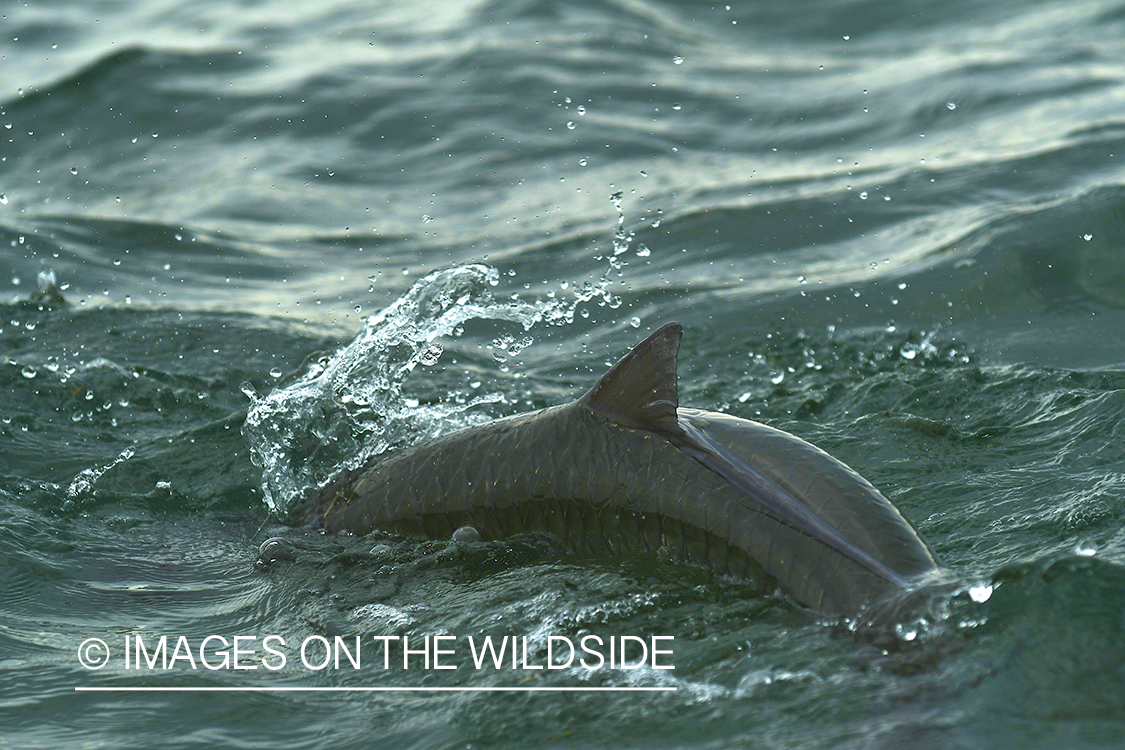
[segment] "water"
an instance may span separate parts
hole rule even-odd
[[[12,4],[0,12],[0,343],[0,541],[3,744],[18,747],[732,747],[1119,747],[1125,723],[1125,194],[1125,8],[1121,2],[919,3],[815,2],[801,8],[759,2],[193,3]],[[323,537],[277,525],[268,509],[361,453],[395,449],[457,426],[571,400],[648,331],[673,318],[686,325],[680,365],[682,403],[762,420],[807,438],[861,471],[907,515],[966,587],[876,638],[854,622],[822,623],[705,572],[642,558],[576,561],[533,539],[473,545]],[[263,667],[261,639],[453,635],[459,647],[484,633],[529,637],[535,661],[547,636],[674,635],[674,670],[477,670],[460,648],[452,670],[312,669]],[[260,669],[124,669],[123,640],[160,638],[255,637]],[[663,693],[75,693],[75,686],[283,686],[675,686]],[[104,670],[83,669],[78,646],[95,636],[119,651]],[[462,278],[461,295],[442,297],[434,272]]]

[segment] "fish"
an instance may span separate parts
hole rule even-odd
[[[671,322],[659,328],[610,368],[586,393],[573,402],[470,426],[366,462],[341,473],[297,503],[288,518],[290,524],[361,535],[377,530],[420,539],[502,539],[525,534],[546,534],[577,556],[650,554],[710,570],[745,583],[759,593],[786,596],[799,607],[828,617],[851,616],[888,595],[911,591],[940,568],[929,546],[889,500],[851,468],[799,437],[755,421],[679,405],[677,363],[683,326]]]

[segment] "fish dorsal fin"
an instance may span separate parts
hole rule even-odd
[[[677,369],[677,355],[683,328],[679,323],[668,323],[653,333],[613,366],[578,402],[592,411],[621,425],[673,434],[680,434],[677,418],[678,400]]]

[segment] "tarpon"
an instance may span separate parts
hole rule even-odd
[[[679,406],[676,360],[683,327],[673,322],[658,329],[617,363],[578,401],[465,428],[387,456],[376,456],[361,467],[343,473],[296,505],[289,522],[362,534],[377,529],[425,539],[449,539],[458,530],[466,538],[499,539],[522,533],[547,533],[577,555],[654,553],[734,577],[763,592],[782,591],[798,604],[825,615],[850,615],[890,592],[908,589],[938,568],[930,549],[894,506],[859,474],[805,440],[748,419]]]

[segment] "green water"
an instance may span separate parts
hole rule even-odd
[[[1119,748],[1125,727],[1125,506],[1125,6],[1118,2],[730,4],[674,2],[169,3],[24,4],[0,11],[0,284],[0,665],[1,745],[15,747],[758,748]],[[324,477],[359,444],[398,448],[460,425],[572,400],[651,329],[681,320],[680,403],[762,421],[808,439],[863,473],[909,518],[963,587],[884,633],[847,622],[822,622],[703,571],[643,557],[574,560],[539,538],[466,545],[326,536],[277,524],[265,495]],[[433,270],[473,262],[497,270],[482,311],[460,302],[434,362],[411,364],[433,341],[375,346],[340,394],[283,406],[273,444],[305,470],[271,478],[254,464],[242,429],[252,404],[342,353],[368,320]],[[674,636],[673,670],[475,669],[466,646],[484,634],[529,638],[532,663],[542,663],[546,637]],[[360,668],[306,669],[291,647],[283,670],[260,662],[267,634],[285,640],[453,636],[455,669],[384,669],[372,647]],[[198,645],[208,636],[251,637],[258,669],[125,668],[122,645],[166,637]],[[75,687],[507,687],[674,687],[668,692],[78,692]],[[84,669],[78,648],[93,637],[112,648],[108,667]],[[259,560],[261,543],[282,537],[281,557]],[[35,294],[51,275],[64,303]],[[514,294],[521,314],[495,319]]]

